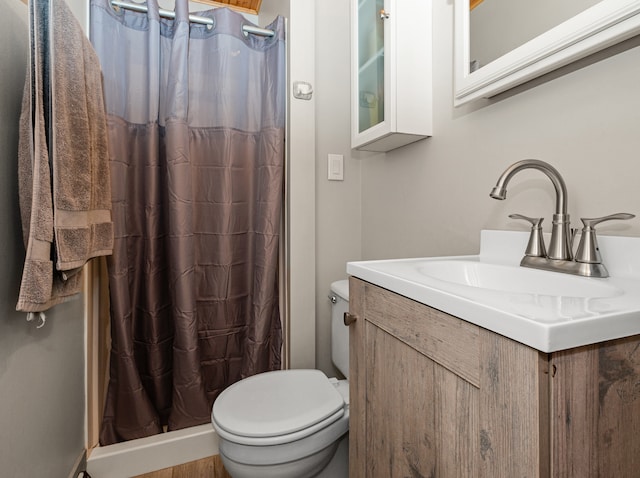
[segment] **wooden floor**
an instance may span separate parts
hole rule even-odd
[[[177,466],[172,468],[168,468],[140,475],[133,478],[231,478],[224,468],[219,455],[217,455],[196,461]]]

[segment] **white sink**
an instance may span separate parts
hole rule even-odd
[[[416,266],[417,271],[425,277],[457,285],[508,293],[584,298],[610,297],[622,294],[622,290],[612,284],[598,280],[571,275],[549,272],[516,266],[510,266],[477,261],[448,259],[448,260],[417,261]]]
[[[507,231],[482,231],[479,255],[354,262],[348,263],[347,270],[349,274],[518,341],[544,352],[551,352],[623,337],[640,334],[640,238],[599,236],[600,251],[611,276],[605,279],[589,278],[520,267],[519,263],[528,240],[528,233]]]

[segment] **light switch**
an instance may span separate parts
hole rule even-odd
[[[343,172],[343,155],[337,154],[328,154],[328,180],[341,181],[344,179]]]

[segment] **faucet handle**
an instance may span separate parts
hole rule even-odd
[[[581,218],[583,226],[580,242],[575,257],[576,262],[595,264],[600,264],[602,261],[597,241],[595,226],[600,223],[611,220],[626,220],[634,218],[635,215],[627,213],[619,213],[597,218]]]
[[[542,229],[542,223],[545,218],[534,218],[518,214],[510,214],[509,218],[528,221],[531,225],[531,230],[528,244],[525,253],[526,256],[537,257],[546,257],[546,249],[545,247]]]

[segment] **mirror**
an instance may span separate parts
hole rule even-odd
[[[600,0],[485,0],[472,0],[470,5],[469,24],[470,55],[472,68],[479,68],[522,45],[600,2]]]
[[[640,33],[640,0],[583,0],[559,3],[570,5],[565,9],[558,9],[558,1],[468,0],[454,0],[455,10],[454,75],[454,105],[458,106],[477,99],[490,97]],[[521,4],[520,10],[500,8],[500,18],[495,7],[506,4]],[[523,20],[518,24],[518,18],[508,18],[508,13]]]

